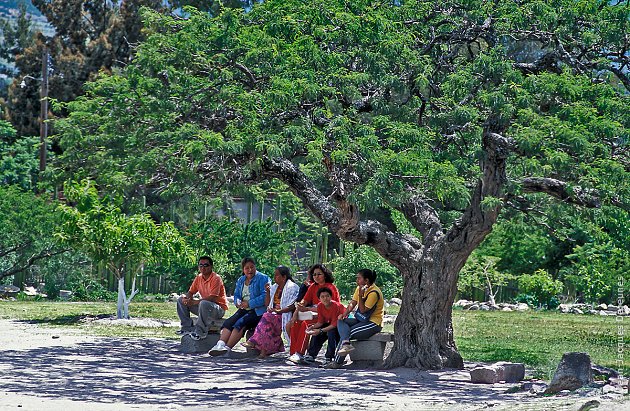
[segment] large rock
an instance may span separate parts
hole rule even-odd
[[[593,382],[593,377],[590,356],[586,353],[574,352],[564,353],[551,382],[545,393],[557,393],[564,390],[574,390]]]
[[[512,383],[520,381],[524,379],[525,375],[525,368],[524,364],[520,363],[503,362],[499,362],[494,365],[503,369],[503,378],[500,379],[508,383]]]
[[[473,368],[470,372],[471,380],[472,383],[482,383],[493,384],[500,381],[504,381],[510,383],[521,381],[525,375],[525,371],[524,364],[520,363],[503,362],[499,362],[492,365]]]
[[[479,383],[492,384],[496,383],[500,381],[502,376],[502,370],[500,367],[490,366],[485,366],[481,367],[476,367],[470,371],[471,383]]]
[[[525,303],[518,303],[516,306],[516,310],[519,311],[526,311],[530,309],[530,307]]]

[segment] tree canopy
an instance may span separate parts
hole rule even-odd
[[[59,122],[60,171],[82,177],[93,176],[106,191],[168,195],[191,189],[205,192],[275,179],[284,183],[328,228],[344,240],[371,246],[401,271],[404,283],[403,306],[396,322],[396,342],[388,363],[432,368],[463,365],[453,340],[450,315],[459,269],[492,229],[503,206],[526,211],[553,200],[581,208],[615,207],[627,214],[630,203],[628,169],[628,37],[628,2],[576,1],[411,1],[407,2],[271,0],[255,6],[248,13],[228,8],[215,17],[188,8],[186,19],[143,10],[149,36],[125,71],[88,85],[86,96],[68,104],[70,118]]]

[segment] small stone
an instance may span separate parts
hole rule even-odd
[[[623,395],[624,393],[623,387],[610,385],[605,385],[602,389],[602,393],[604,394],[608,394],[615,393]]]
[[[590,400],[585,403],[578,408],[578,411],[588,411],[594,408],[595,408],[599,407],[600,403],[599,401],[595,400]]]
[[[61,337],[58,335],[54,335],[53,334],[52,339],[58,339]]]
[[[502,311],[506,312],[510,312],[514,311],[512,309],[508,307],[504,307],[502,310]]]

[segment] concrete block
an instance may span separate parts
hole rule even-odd
[[[352,361],[381,361],[383,360],[386,343],[381,341],[373,340],[361,340],[359,341],[353,341],[352,344],[355,349],[349,354]]]
[[[493,365],[496,367],[500,367],[503,369],[501,381],[504,381],[508,383],[512,383],[520,381],[524,379],[525,375],[525,368],[524,364],[520,363],[503,362],[499,362]]]
[[[206,338],[196,341],[191,338],[190,335],[185,335],[181,337],[180,351],[184,353],[207,353],[218,341],[221,336],[217,333],[209,333]]]
[[[493,384],[498,382],[502,380],[503,374],[503,367],[485,366],[483,367],[476,367],[470,371],[471,381],[473,383],[480,383]]]

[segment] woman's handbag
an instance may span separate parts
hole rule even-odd
[[[363,322],[368,321],[373,313],[376,309],[378,301],[379,301],[380,297],[379,293],[375,290],[373,290],[368,293],[368,295],[374,291],[377,295],[377,299],[374,305],[369,309],[363,313],[361,313],[358,308],[354,314],[354,318],[361,322]],[[365,298],[367,301],[367,294]]]

